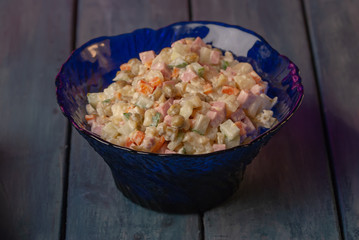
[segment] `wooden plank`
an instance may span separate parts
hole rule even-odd
[[[199,239],[199,215],[176,215],[164,214],[151,211],[134,204],[124,197],[116,188],[109,168],[101,158],[78,133],[74,131],[72,140],[70,168],[68,202],[67,239],[138,239]],[[79,43],[83,43],[94,37],[104,35],[113,35],[132,31],[138,28],[146,27],[157,28],[178,21],[186,20],[188,18],[186,2],[180,1],[117,1],[113,0],[99,1],[81,1],[79,7],[78,29],[77,34]],[[171,8],[177,11],[166,11]]]
[[[301,107],[295,115],[264,148],[259,155],[249,166],[245,174],[244,180],[237,195],[224,205],[205,213],[204,220],[205,238],[213,240],[236,239],[339,239],[338,223],[332,190],[327,157],[322,129],[318,100],[303,16],[300,2],[280,0],[270,1],[237,1],[193,0],[193,19],[207,19],[239,25],[253,30],[262,35],[275,48],[292,59],[300,67],[305,89],[305,96]]]
[[[306,10],[317,70],[325,117],[329,138],[335,175],[337,182],[339,201],[343,222],[344,239],[359,239],[359,147],[359,124],[358,120],[359,116],[359,83],[357,73],[358,65],[359,47],[358,43],[359,39],[359,18],[358,14],[359,6],[359,1],[305,1]]]
[[[62,196],[66,133],[67,122],[61,113],[55,99],[55,76],[71,50],[71,35],[72,1],[37,1],[17,0],[15,1],[0,1],[0,33],[1,37],[0,58],[0,107],[1,115],[0,148],[0,239],[59,239],[61,219]]]

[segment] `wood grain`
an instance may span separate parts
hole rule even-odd
[[[66,239],[132,239],[136,240],[147,239],[199,239],[199,215],[172,215],[159,213],[148,210],[134,204],[124,197],[116,188],[109,168],[101,158],[78,133],[74,131],[72,138],[70,165],[68,204],[67,234]],[[80,1],[78,20],[77,43],[81,44],[96,36],[107,35],[116,35],[121,33],[130,32],[136,29],[145,27],[158,28],[176,21],[188,20],[188,9],[185,1],[117,1],[113,0],[99,1],[90,1]],[[170,9],[176,9],[176,11],[167,11]]]
[[[315,83],[310,54],[300,2],[279,0],[271,1],[224,1],[192,0],[193,20],[208,20],[221,21],[242,26],[253,30],[260,34],[277,50],[290,58],[299,66],[303,80],[305,92],[304,100],[298,112],[294,116],[269,143],[247,169],[243,183],[237,195],[224,205],[205,213],[204,220],[205,238],[213,240],[236,239],[339,239],[338,223],[328,165],[328,159],[325,147]]]
[[[71,50],[71,33],[72,1],[33,1],[17,0],[15,1],[0,1],[0,33],[1,37],[0,58],[0,107],[1,115],[0,148],[0,239],[59,239],[61,215],[66,126],[67,122],[56,103],[54,78]]]
[[[305,3],[316,65],[324,109],[324,113],[329,137],[335,175],[337,181],[340,209],[342,214],[343,222],[344,238],[350,240],[359,239],[359,147],[359,83],[357,71],[358,69],[359,43],[359,18],[358,14],[359,6],[359,1],[305,1]]]

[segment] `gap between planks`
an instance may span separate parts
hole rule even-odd
[[[324,137],[325,146],[328,158],[329,171],[330,175],[330,179],[332,186],[335,204],[336,211],[338,219],[340,239],[344,239],[343,218],[341,211],[342,211],[341,207],[339,203],[338,184],[336,179],[335,174],[333,159],[333,155],[330,144],[329,140],[328,127],[324,111],[323,96],[322,98],[321,86],[319,80],[319,65],[317,61],[318,57],[315,54],[313,50],[314,49],[313,44],[314,41],[312,32],[308,22],[308,16],[304,0],[300,1],[303,16],[306,35],[310,51],[311,62],[314,75],[315,82],[317,93],[320,112],[321,121],[322,125],[322,129]]]
[[[71,151],[71,147],[72,127],[69,119],[67,122],[65,146],[66,146],[64,162],[63,177],[63,192],[61,212],[60,230],[59,239],[64,240],[66,239],[66,227],[67,213],[68,197],[69,175],[70,155]],[[78,4],[78,0],[73,0],[72,5],[73,12],[72,16],[71,25],[72,26],[71,33],[71,40],[70,53],[76,49],[76,38],[77,26]]]

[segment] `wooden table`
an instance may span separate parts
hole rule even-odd
[[[0,239],[69,239],[130,239],[137,240],[176,239],[221,240],[244,239],[359,239],[359,36],[359,1],[349,0],[306,0],[300,1],[274,0],[270,1],[248,0],[190,0],[186,1],[150,0],[105,0],[101,1],[91,0],[0,0],[0,122]],[[56,103],[54,79],[62,64],[73,49],[92,38],[103,35],[116,35],[144,27],[159,28],[174,22],[188,20],[206,20],[219,21],[242,26],[253,30],[262,35],[279,52],[291,58],[300,68],[305,90],[305,98],[299,111],[263,149],[255,160],[248,167],[238,194],[224,204],[203,214],[181,215],[171,215],[154,212],[135,205],[117,191],[109,169],[101,158],[69,125]]]

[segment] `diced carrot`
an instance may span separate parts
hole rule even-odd
[[[239,121],[238,121],[234,123],[236,124],[235,125],[240,129],[240,136],[246,135],[246,130],[244,129],[243,122]]]
[[[126,147],[130,147],[133,143],[132,139],[131,138],[127,138],[125,145]]]
[[[147,95],[151,94],[154,90],[154,88],[149,84],[141,80],[138,84],[136,91],[139,92],[143,93],[143,94]]]
[[[261,82],[261,77],[255,72],[253,71],[249,73],[250,75],[257,84]]]
[[[125,63],[120,66],[121,71],[130,71],[131,69],[131,65],[127,63]]]
[[[85,115],[85,120],[88,121],[95,120],[96,116],[92,114],[90,115]]]
[[[120,92],[119,91],[116,95],[115,93],[115,97],[120,100],[121,100],[121,98],[122,96]]]
[[[149,68],[147,69],[151,68],[152,62],[152,60],[149,62],[144,63],[145,67]]]
[[[151,152],[155,152],[154,153],[158,152],[163,144],[164,144],[165,140],[164,136],[161,136],[160,139],[159,139],[151,150]]]
[[[162,80],[158,77],[155,77],[149,81],[150,85],[155,88],[161,85],[162,84]]]
[[[230,95],[235,95],[239,94],[239,90],[236,88],[228,86],[223,86],[222,89],[222,93]]]
[[[140,131],[136,131],[133,137],[132,136],[132,140],[136,145],[140,145],[142,142],[145,136],[144,132]]]
[[[171,75],[172,78],[177,78],[179,74],[179,68],[174,67]]]
[[[209,94],[213,92],[213,88],[211,84],[210,83],[206,83],[203,88],[203,93],[205,94]]]

